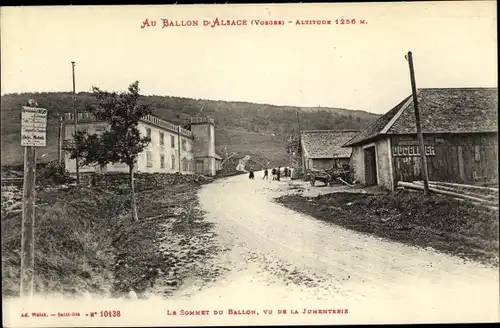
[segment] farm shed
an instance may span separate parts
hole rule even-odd
[[[498,92],[497,88],[434,88],[418,90],[418,99],[429,179],[437,181],[471,183],[483,180],[496,180],[498,176],[498,141],[497,136]],[[423,179],[422,175],[412,96],[410,95],[389,111],[347,142],[344,147],[352,147],[351,169],[355,179],[366,185],[379,185],[393,190],[398,181],[418,181]]]
[[[334,157],[339,159],[341,165],[344,164],[349,164],[351,153],[351,149],[342,147],[345,143],[356,135],[358,131],[350,130],[313,130],[311,131],[305,131],[301,132],[300,144],[301,148],[302,160],[303,169],[328,169],[333,167]]]

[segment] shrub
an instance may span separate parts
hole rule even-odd
[[[41,184],[62,184],[70,182],[72,180],[68,172],[64,168],[58,161],[54,161],[47,163],[47,165],[37,171],[37,181]]]

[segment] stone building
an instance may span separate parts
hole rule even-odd
[[[215,153],[215,123],[213,119],[209,117],[192,117],[189,121],[188,128],[191,132],[193,136],[192,149],[192,153],[194,158],[195,172],[200,174],[211,175],[215,175],[218,170],[220,170],[221,162],[221,157]]]
[[[302,158],[302,166],[303,170],[314,169],[331,169],[334,164],[334,158],[338,161],[339,165],[348,165],[351,154],[351,149],[342,147],[345,143],[356,135],[358,131],[352,130],[313,130],[311,131],[302,131],[301,134],[300,143]]]
[[[215,121],[209,117],[192,117],[184,128],[152,115],[147,115],[138,123],[138,128],[142,136],[149,136],[151,141],[145,149],[138,156],[135,171],[139,173],[163,173],[202,174],[211,176],[215,175],[221,159],[215,152]],[[89,113],[78,113],[78,130],[84,130],[91,134],[99,134],[106,130],[109,125],[105,122],[98,121]],[[79,171],[83,173],[96,172],[129,172],[126,164],[114,163],[102,168],[91,166],[80,166]],[[64,149],[69,150],[72,145],[72,136],[74,132],[73,113],[66,113],[64,123]],[[65,165],[70,174],[76,174],[75,160],[70,159],[69,153],[65,151]]]
[[[431,89],[419,89],[417,97],[419,106],[429,180],[464,183],[474,183],[486,180],[496,180],[498,176],[498,92],[497,88],[435,88]],[[393,190],[399,181],[419,181],[423,180],[418,142],[416,132],[414,110],[412,96],[410,95],[346,143],[344,147],[352,148],[351,168],[355,179],[366,185],[379,185]]]

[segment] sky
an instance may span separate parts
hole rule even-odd
[[[76,92],[91,91],[93,84],[105,90],[121,91],[137,79],[143,94],[232,101],[243,101],[278,105],[335,107],[362,110],[383,114],[411,93],[408,63],[404,57],[410,49],[413,54],[417,87],[497,87],[497,58],[496,7],[494,1],[438,2],[415,3],[299,4],[266,5],[126,6],[1,7],[1,93],[72,91],[71,61],[75,61]],[[216,18],[220,20],[237,19],[248,21],[246,26],[211,26]],[[179,22],[197,19],[199,26],[163,27],[162,19]],[[330,20],[332,25],[296,25],[296,20]],[[283,20],[286,24],[257,26],[251,24],[252,20]],[[356,19],[356,24],[335,24],[335,19]],[[147,17],[149,22],[156,21],[156,26],[141,28]],[[204,27],[203,20],[211,21],[210,25]]]

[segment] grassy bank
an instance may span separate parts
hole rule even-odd
[[[180,286],[184,278],[191,274],[190,267],[191,262],[203,263],[218,251],[212,245],[211,227],[203,222],[203,213],[198,209],[196,193],[202,184],[175,180],[176,184],[163,186],[163,189],[143,190],[138,193],[139,222],[132,222],[128,213],[129,205],[129,196],[86,188],[44,188],[37,192],[35,259],[35,292],[43,294],[52,293],[76,296],[88,292],[105,296],[122,296],[133,289],[140,297],[148,292],[159,291],[156,287],[158,280],[169,286],[163,291],[167,294]],[[2,199],[2,289],[4,296],[17,296],[19,292],[21,233],[21,211],[6,211],[3,204],[8,205],[13,201]],[[2,190],[2,198],[7,194],[18,194],[14,199],[19,200],[19,190]]]
[[[277,202],[289,208],[312,216],[318,219],[338,225],[346,228],[403,243],[423,247],[431,247],[439,251],[488,264],[498,265],[499,261],[498,252],[499,248],[498,211],[484,209],[438,195],[431,195],[428,199],[419,193],[401,191],[379,195],[369,195],[349,193],[339,193],[324,195],[312,198],[295,195],[289,195],[278,198]]]
[[[115,232],[115,227],[120,218],[119,213],[124,210],[127,203],[123,197],[113,197],[108,194],[82,189],[60,189],[38,190],[37,195],[37,200],[35,240],[35,291],[41,293],[51,292],[65,294],[80,294],[86,291],[98,294],[106,294],[110,289],[112,281],[114,256],[111,237]],[[19,291],[21,235],[21,212],[4,212],[2,216],[2,290],[4,296],[17,296]]]
[[[206,277],[214,277],[220,272],[209,264],[209,260],[215,256],[218,250],[213,242],[212,226],[203,220],[204,213],[198,208],[198,201],[196,195],[200,185],[195,183],[189,183],[169,186],[165,189],[144,191],[139,194],[138,199],[140,222],[135,224],[122,224],[118,229],[119,233],[114,240],[116,252],[115,275],[113,292],[118,295],[133,290],[140,295],[146,295],[150,293],[168,295],[181,286],[185,278],[202,273]]]

